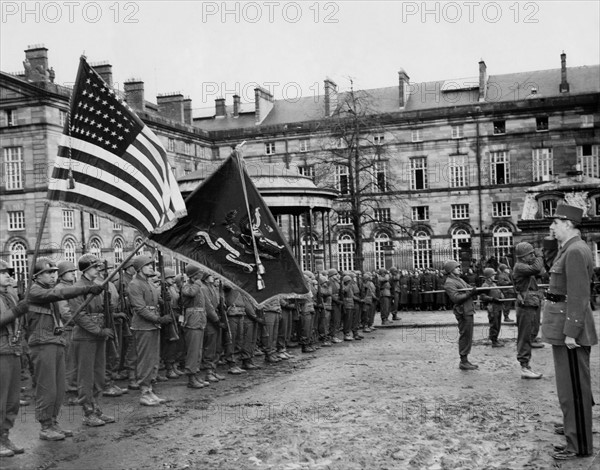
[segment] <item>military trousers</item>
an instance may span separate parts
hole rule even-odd
[[[380,297],[380,306],[381,316],[382,320],[387,320],[389,316],[390,312],[390,297],[385,296],[381,296],[383,297]]]
[[[263,325],[263,334],[262,338],[263,344],[263,349],[266,355],[270,355],[274,354],[276,350],[277,337],[279,332],[279,326],[281,315],[282,314],[278,312],[266,311],[264,313],[265,325]]]
[[[204,329],[192,329],[184,327],[184,332],[186,347],[185,367],[184,372],[189,375],[193,375],[198,373],[202,359],[204,336]]]
[[[472,344],[474,324],[474,319],[473,315],[468,315],[455,313],[455,317],[458,323],[459,336],[458,345],[459,354],[462,359],[466,360],[471,350]]]
[[[160,329],[154,329],[152,330],[133,330],[135,339],[134,341],[137,359],[136,363],[136,376],[137,382],[142,388],[152,388],[152,380],[157,377],[160,358],[159,356],[160,350]]]
[[[522,366],[525,367],[529,366],[532,354],[531,339],[532,341],[532,331],[534,331],[534,324],[537,310],[538,312],[540,307],[526,307],[517,305],[516,310],[517,338],[517,359]]]
[[[332,307],[331,315],[330,330],[330,337],[336,336],[339,331],[341,326],[342,314],[342,305],[333,302]]]
[[[39,344],[30,346],[30,352],[34,370],[34,376],[36,384],[35,393],[35,419],[41,423],[45,423],[58,417],[64,400],[66,380],[65,375],[65,346],[57,344]]]
[[[67,342],[65,352],[65,364],[66,386],[66,392],[77,393],[77,366],[75,354],[72,337],[73,329],[69,329],[63,332]]]
[[[280,319],[277,339],[276,348],[279,352],[280,351],[286,350],[287,345],[290,341],[292,329],[292,310],[283,307]]]
[[[90,414],[97,407],[99,398],[105,385],[106,355],[106,340],[104,338],[94,341],[73,341],[73,347],[76,358],[77,368],[78,402],[83,408],[85,414]]]
[[[241,350],[244,337],[244,323],[245,315],[237,315],[233,316],[228,316],[228,320],[231,337],[226,334],[226,362],[233,366],[236,363],[235,354]]]
[[[491,304],[488,308],[489,334],[489,339],[493,342],[497,342],[500,332],[501,328],[501,324],[503,312],[501,304]]]
[[[217,366],[218,357],[217,356],[217,344],[219,337],[220,328],[216,325],[214,323],[208,322],[204,330],[203,348],[200,369],[206,370],[215,371]]]
[[[3,434],[12,428],[19,411],[21,380],[21,357],[13,354],[4,354],[0,356],[0,434]]]

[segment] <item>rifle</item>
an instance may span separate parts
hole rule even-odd
[[[158,259],[159,269],[161,276],[161,293],[163,301],[163,311],[161,316],[166,315],[170,315],[173,321],[167,325],[168,331],[167,330],[168,335],[167,340],[170,341],[178,341],[179,339],[177,317],[176,319],[172,309],[170,301],[167,301],[167,288],[165,280],[164,269],[164,264],[163,259],[162,252],[158,251]]]
[[[457,289],[458,292],[464,292],[471,291],[474,289],[477,291],[488,291],[492,289],[514,289],[514,286],[510,285],[504,286],[485,287],[465,288]],[[421,292],[421,294],[440,293],[447,292],[444,290],[435,290],[431,291]],[[550,286],[547,284],[538,284],[538,288],[545,288]]]
[[[226,324],[227,332],[229,340],[229,345],[233,345],[233,341],[227,314],[226,309],[224,303],[224,291],[222,282],[219,282],[219,303],[218,307],[220,314],[220,316],[224,317],[224,323]]]
[[[114,335],[110,342],[112,345],[114,355],[118,358],[120,357],[119,350],[119,342],[115,324],[114,319],[113,313],[110,304],[110,293],[108,288],[105,288],[103,296],[104,304],[104,315],[105,327],[112,330]],[[108,277],[108,264],[107,260],[104,260],[104,271]]]

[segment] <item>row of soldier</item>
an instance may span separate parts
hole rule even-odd
[[[189,264],[179,277],[170,268],[165,269],[161,284],[152,256],[140,255],[126,262],[114,282],[104,282],[111,268],[89,253],[79,258],[78,265],[65,261],[57,264],[43,257],[35,263],[31,288],[26,299],[20,302],[10,288],[12,269],[4,262],[0,267],[4,292],[2,296],[2,338],[1,347],[3,372],[2,398],[3,414],[1,453],[23,451],[7,438],[18,411],[20,388],[21,355],[29,359],[35,396],[35,414],[41,425],[40,438],[52,441],[71,436],[72,431],[61,428],[57,420],[66,394],[69,404],[79,404],[83,411],[83,425],[102,426],[116,420],[101,410],[101,396],[119,396],[130,390],[140,390],[140,405],[157,406],[166,401],[154,393],[155,383],[186,375],[188,388],[200,389],[226,378],[217,371],[221,363],[230,374],[238,375],[257,368],[256,357],[260,354],[268,364],[291,358],[289,345],[297,342],[305,354],[346,341],[362,340],[364,332],[373,332],[376,312],[380,311],[382,324],[396,320],[398,311],[413,309],[447,309],[448,298],[444,292],[429,293],[442,287],[447,274],[430,270],[410,273],[393,268],[365,274],[358,271],[339,272],[333,269],[315,274],[305,271],[304,276],[311,290],[307,296],[277,296],[258,309],[241,291],[219,283],[211,274]],[[128,379],[127,388],[121,388],[114,382]],[[5,371],[7,355],[11,359],[9,371]],[[164,375],[159,372],[161,364],[167,369]]]

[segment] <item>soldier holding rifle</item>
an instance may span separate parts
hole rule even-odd
[[[114,338],[114,330],[105,326],[105,303],[107,299],[98,296],[91,301],[73,320],[75,324],[73,331],[73,345],[77,367],[78,403],[82,406],[84,415],[83,424],[87,426],[96,427],[115,422],[115,417],[103,414],[99,406],[99,398],[105,386],[106,360],[106,340]],[[86,254],[79,259],[78,266],[82,274],[73,287],[85,288],[98,285],[95,281],[98,276],[101,263],[94,255]],[[69,300],[69,306],[72,312],[76,312],[85,300],[85,295],[81,295]]]

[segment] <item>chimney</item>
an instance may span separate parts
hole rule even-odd
[[[324,87],[325,93],[324,97],[325,103],[325,117],[331,117],[336,110],[338,105],[337,86],[335,82],[328,78],[324,79]]]
[[[402,67],[398,73],[399,77],[399,107],[404,108],[408,102],[409,94],[409,77],[405,71]]]
[[[485,63],[482,58],[479,63],[479,102],[485,101],[487,92],[487,67]]]
[[[222,118],[226,117],[226,110],[225,99],[223,98],[219,98],[215,99],[215,117]]]
[[[184,123],[189,125],[193,125],[192,110],[192,102],[191,98],[188,97],[183,100],[183,109]]]
[[[140,80],[136,79],[131,79],[125,82],[124,85],[125,101],[133,108],[140,111],[144,111],[145,107],[144,86],[144,82]]]
[[[567,93],[570,91],[570,87],[568,82],[567,81],[566,55],[563,51],[560,57],[561,57],[561,82],[559,88],[559,92],[562,93]]]
[[[174,121],[184,123],[184,104],[183,95],[178,92],[174,92],[176,93],[161,94],[157,96],[157,102],[159,114],[166,118]]]
[[[236,94],[237,95],[233,95],[233,117],[236,118],[239,116],[240,108],[240,96]]]
[[[36,45],[30,45],[25,52],[26,59],[23,63],[25,70],[25,78],[32,82],[49,82],[48,57],[48,49],[42,44],[38,44]]]
[[[261,124],[267,116],[273,107],[273,95],[266,90],[259,87],[255,89],[255,124]]]
[[[101,62],[103,63],[91,64],[91,66],[95,72],[99,74],[102,79],[110,86],[112,87],[113,83],[112,78],[112,66],[107,62]]]

